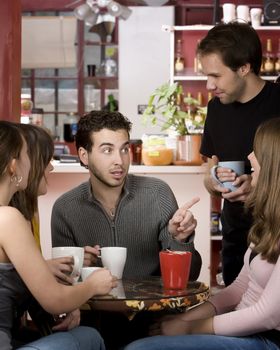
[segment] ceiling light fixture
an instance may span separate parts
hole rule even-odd
[[[86,0],[86,2],[74,9],[74,15],[80,20],[85,21],[85,24],[92,27],[100,21],[98,19],[101,14],[107,13],[106,12],[115,17],[126,20],[132,14],[132,10],[125,6],[121,5],[117,2],[112,0]]]

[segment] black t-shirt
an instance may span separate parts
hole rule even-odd
[[[280,84],[270,82],[266,82],[265,86],[259,94],[251,100],[245,103],[236,102],[229,104],[222,104],[218,98],[212,99],[208,105],[208,110],[202,142],[201,149],[201,153],[209,158],[213,155],[217,155],[220,161],[239,160],[245,160],[245,172],[250,174],[250,164],[247,157],[253,150],[253,141],[256,130],[263,121],[276,117],[280,117]],[[243,203],[239,202],[231,203],[225,200],[222,215],[223,233],[224,239],[234,242],[246,242],[248,230],[251,225],[251,220],[250,215],[244,213]],[[246,250],[246,246],[242,249]]]

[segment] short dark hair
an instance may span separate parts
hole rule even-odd
[[[224,64],[234,71],[236,71],[244,64],[249,63],[253,72],[257,75],[259,74],[262,62],[262,47],[261,42],[257,33],[251,26],[245,23],[232,22],[225,24],[219,24],[212,28],[200,42],[198,45],[197,50],[198,55],[202,56],[214,53],[219,54]]]
[[[77,151],[81,146],[89,152],[90,152],[92,148],[92,141],[91,136],[92,132],[97,132],[103,129],[107,129],[115,131],[122,129],[126,130],[129,137],[132,124],[128,119],[118,112],[98,111],[91,111],[79,119],[77,132],[75,138],[76,147]]]

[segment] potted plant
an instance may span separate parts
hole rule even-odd
[[[177,155],[174,163],[179,165],[183,164],[190,165],[198,165],[202,163],[202,160],[199,152],[201,141],[201,136],[203,129],[206,113],[206,107],[201,107],[199,101],[191,97],[183,97],[183,90],[181,85],[176,82],[172,84],[166,83],[157,88],[151,95],[148,102],[148,105],[143,114],[143,121],[146,125],[149,121],[153,125],[159,125],[162,131],[172,130],[177,136]]]

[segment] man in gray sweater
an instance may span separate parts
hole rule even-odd
[[[196,226],[196,220],[188,209],[200,199],[195,198],[179,209],[176,200],[172,191],[166,183],[159,179],[128,174],[130,162],[129,145],[130,121],[118,112],[93,111],[80,119],[76,136],[76,146],[80,159],[81,165],[89,169],[90,178],[89,182],[83,183],[58,198],[53,207],[51,224],[52,230],[52,246],[78,246],[85,247],[85,258],[84,265],[88,266],[101,264],[98,257],[100,246],[122,246],[127,247],[127,259],[124,271],[124,277],[159,275],[159,251],[165,249],[187,251],[192,252],[192,263],[190,275],[190,279],[194,280],[198,278],[201,266],[201,257],[194,247],[194,230]]]
[[[166,249],[188,251],[192,252],[192,261],[190,279],[194,280],[198,278],[201,267],[201,257],[194,247],[194,230],[196,226],[196,221],[189,210],[199,199],[195,198],[179,209],[173,193],[168,185],[159,179],[143,176],[135,176],[128,173],[130,163],[129,144],[129,137],[131,126],[130,121],[118,112],[93,111],[80,119],[76,136],[76,146],[81,164],[89,170],[90,179],[58,198],[53,207],[51,224],[52,228],[52,246],[78,246],[85,247],[85,257],[84,266],[98,265],[102,262],[98,258],[100,246],[122,246],[127,247],[127,258],[123,277],[143,277],[153,275],[160,275],[159,258],[159,250]],[[149,326],[153,321],[154,313],[146,312],[141,312],[134,317],[133,321],[129,321],[124,314],[113,312],[99,312],[97,317],[96,312],[92,313],[82,312],[82,324],[98,326],[106,344],[107,350],[114,350],[134,340],[147,335]]]

